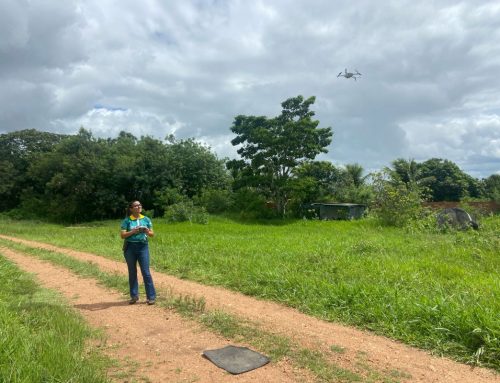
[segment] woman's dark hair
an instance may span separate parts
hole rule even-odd
[[[139,203],[141,202],[137,200],[133,200],[131,201],[130,201],[127,207],[126,214],[127,217],[131,215],[132,211],[132,207],[134,203],[139,202]]]

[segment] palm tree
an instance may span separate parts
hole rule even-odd
[[[422,173],[420,164],[413,159],[407,160],[400,158],[393,161],[392,164],[393,168],[387,168],[389,174],[394,182],[403,182],[411,189],[424,187],[427,184],[434,178],[432,177],[424,177]]]
[[[353,183],[355,187],[359,187],[363,185],[366,179],[363,175],[364,170],[362,166],[356,163],[352,164],[346,164],[345,168],[347,175]]]

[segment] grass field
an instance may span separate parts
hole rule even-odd
[[[500,371],[500,216],[483,219],[481,231],[439,233],[381,227],[374,220],[321,222],[317,221],[290,221],[267,224],[238,222],[223,218],[211,217],[209,225],[169,224],[158,219],[154,221],[156,236],[151,242],[152,264],[156,270],[209,284],[219,285],[251,295],[280,302],[326,320],[337,321],[363,328],[469,363],[477,363]],[[0,229],[1,233],[88,251],[118,260],[122,259],[118,220],[69,227],[33,222],[20,222],[1,218]]]
[[[30,276],[24,273],[0,256],[0,276],[5,283],[0,291],[0,382],[109,382],[106,376],[110,360],[99,354],[88,340],[97,338],[97,334],[92,332],[79,315],[63,303],[57,303],[63,301],[51,291],[39,288]]]

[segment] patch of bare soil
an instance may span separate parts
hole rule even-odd
[[[361,364],[365,371],[381,372],[386,375],[392,371],[400,375],[402,381],[421,382],[448,382],[452,383],[500,382],[500,376],[493,371],[482,368],[475,368],[444,358],[433,356],[424,351],[413,348],[392,340],[363,331],[310,317],[293,309],[274,303],[260,300],[220,288],[202,285],[156,272],[151,272],[158,290],[170,290],[175,294],[204,298],[208,309],[219,309],[259,324],[263,328],[277,334],[287,336],[303,346],[321,351],[340,367],[359,372]],[[104,311],[104,322],[94,324],[98,326],[108,326],[110,333],[116,332],[120,334],[118,339],[125,343],[125,334],[130,333],[130,344],[149,343],[143,351],[135,351],[131,345],[121,348],[133,351],[127,355],[142,361],[141,368],[150,360],[154,360],[150,350],[157,350],[159,361],[151,364],[157,366],[165,364],[174,370],[170,380],[157,380],[153,376],[152,381],[181,381],[189,377],[195,377],[202,382],[248,379],[263,382],[307,381],[311,378],[299,370],[293,368],[284,361],[238,376],[228,376],[199,356],[202,350],[221,347],[229,342],[204,331],[192,323],[181,320],[174,313],[142,305],[132,306],[124,305],[122,297],[116,294],[108,297],[102,293],[86,296],[90,280],[83,280],[82,285],[76,292],[89,303],[76,303],[95,305],[105,309],[87,310],[80,308],[83,313]],[[62,248],[47,244],[0,235],[1,238],[36,247],[63,253],[83,261],[93,262],[106,272],[128,273],[125,264],[88,253]],[[185,364],[175,359],[180,350],[190,353],[193,359]],[[180,338],[168,331],[175,321],[185,331]],[[47,283],[56,283],[60,278],[59,274],[46,275]],[[136,323],[135,318],[145,315],[148,325]],[[343,353],[331,352],[332,347],[345,349]],[[115,309],[117,317],[124,315],[124,321],[115,322]],[[179,377],[176,368],[180,368],[184,378]],[[153,319],[149,316],[157,312],[160,317]],[[169,317],[167,322],[157,321],[161,318]],[[34,262],[31,257],[25,268]],[[148,368],[146,376],[152,370],[157,368]],[[30,268],[36,272],[40,266]],[[214,376],[218,371],[222,378]],[[165,334],[168,338],[162,338],[160,334]],[[63,286],[55,287],[63,291]],[[154,246],[151,253],[154,258]],[[177,345],[177,339],[183,339]],[[152,326],[157,331],[151,331]]]

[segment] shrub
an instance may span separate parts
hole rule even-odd
[[[196,205],[205,207],[209,213],[220,213],[225,212],[231,210],[234,204],[234,194],[230,190],[222,189],[208,189],[203,191],[202,191],[201,195],[195,197],[194,201]]]
[[[183,202],[189,199],[177,188],[173,187],[166,187],[154,192],[154,201],[153,205],[156,213],[160,216],[164,215],[165,210],[168,206]]]
[[[332,196],[328,197],[324,200],[329,201],[343,202],[363,204],[367,205],[374,198],[373,191],[371,187],[367,185],[363,185],[357,186],[351,184],[344,187],[339,188],[334,192]]]
[[[204,224],[208,224],[208,214],[205,208],[203,207],[194,206],[193,202],[190,200],[185,201],[181,202],[168,206],[165,210],[164,217],[168,222],[183,222],[188,221],[192,223]]]
[[[406,232],[411,233],[434,233],[443,232],[444,230],[437,225],[437,212],[429,208],[422,208],[417,216],[413,217],[407,221],[404,228]]]
[[[382,172],[374,174],[373,183],[375,194],[375,198],[373,202],[372,211],[385,225],[392,226],[402,227],[408,224],[412,221],[419,219],[422,215],[422,208],[421,204],[422,200],[422,190],[415,185],[396,181],[390,181],[386,178],[386,174]]]
[[[247,219],[265,219],[276,218],[278,215],[272,203],[268,203],[265,197],[252,188],[245,188],[238,190],[235,194],[234,210],[240,213],[241,217]]]

